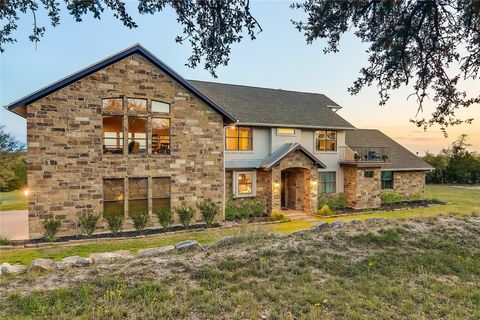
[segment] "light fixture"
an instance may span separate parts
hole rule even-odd
[[[318,182],[316,181],[318,180],[313,180],[312,183],[313,186],[316,186]]]
[[[277,189],[278,188],[280,187],[280,184],[277,182],[275,182],[274,185]]]
[[[23,194],[26,196],[30,195],[29,194],[29,190],[28,189],[24,189],[26,190],[23,190]]]

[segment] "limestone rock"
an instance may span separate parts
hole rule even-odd
[[[63,259],[62,260],[63,264],[64,262],[66,266],[71,267],[80,267],[87,266],[93,264],[93,260],[90,258],[86,258],[78,256],[71,256]]]
[[[328,228],[329,224],[326,222],[321,222],[317,223],[314,227],[316,229],[322,230]]]
[[[24,273],[26,270],[26,266],[18,264],[14,265],[12,265],[8,263],[2,263],[0,266],[0,275]]]
[[[350,221],[347,223],[352,224],[359,224],[363,221],[356,219]]]
[[[101,253],[93,253],[89,255],[89,258],[93,260],[94,263],[101,262],[110,261],[124,257],[125,256],[120,253],[112,252],[105,252]]]
[[[155,256],[163,254],[170,251],[175,250],[175,246],[171,245],[167,246],[155,248],[152,248],[140,249],[136,255],[138,257],[144,257]]]
[[[343,227],[343,222],[338,220],[336,221],[335,221],[331,224],[331,228],[334,229],[338,229]]]
[[[38,259],[34,259],[30,264],[27,269],[27,271],[44,271],[49,270],[55,267],[55,262],[53,259],[49,259],[37,258]]]
[[[175,249],[180,250],[188,250],[203,249],[202,247],[197,241],[193,240],[187,240],[180,242],[175,245]]]

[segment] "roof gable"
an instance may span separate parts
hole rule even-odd
[[[237,119],[230,113],[221,107],[201,92],[150,52],[139,44],[136,44],[83,69],[57,81],[22,98],[9,104],[5,108],[24,117],[21,113],[19,109],[71,84],[81,79],[113,64],[133,54],[138,54],[142,56],[169,76],[217,112],[223,116],[225,121],[229,123],[237,122]]]

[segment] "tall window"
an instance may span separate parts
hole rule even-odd
[[[145,154],[147,151],[147,118],[135,117],[128,117],[128,154]]]
[[[233,151],[237,150],[238,151],[245,151],[252,150],[252,127],[240,127],[234,126],[236,127],[227,127],[225,135],[226,137],[225,146],[226,144],[226,150]]]
[[[104,209],[103,209],[105,213],[115,213],[124,214],[124,179],[120,178],[113,179],[103,179],[103,203]]]
[[[336,151],[337,149],[337,132],[335,131],[324,130],[320,130],[315,132],[316,140],[316,151]]]
[[[123,154],[123,116],[103,116],[103,152],[106,154]]]
[[[335,193],[336,191],[336,172],[332,171],[334,172],[320,172],[320,176],[319,191],[321,193]]]
[[[170,210],[171,205],[170,200],[171,189],[170,182],[170,177],[160,177],[158,178],[152,178],[152,212],[155,214],[166,210]]]
[[[393,189],[393,172],[391,171],[381,171],[381,188],[384,189]]]
[[[245,172],[234,172],[234,193],[236,197],[248,197],[255,196],[256,192],[256,178],[255,171],[249,171]]]
[[[103,126],[103,154],[117,154],[121,155],[130,154],[145,154],[150,152],[153,154],[170,154],[170,121],[169,117],[170,105],[166,103],[157,101],[151,101],[151,112],[147,113],[150,109],[148,106],[150,100],[137,98],[108,98],[102,100]],[[152,138],[152,149],[148,150],[148,140]],[[152,118],[153,113],[159,117],[159,113],[164,113],[161,118]],[[124,139],[128,139],[126,148],[124,148]]]
[[[158,118],[152,118],[152,154],[170,154],[170,119]]]
[[[129,213],[141,213],[148,212],[148,178],[128,178],[128,209]]]

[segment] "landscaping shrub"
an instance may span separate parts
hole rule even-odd
[[[168,229],[172,224],[173,222],[173,214],[172,210],[168,209],[162,209],[154,213],[156,214],[160,224],[161,224],[164,229]]]
[[[11,241],[5,236],[0,235],[0,245],[4,246],[12,244],[11,243]]]
[[[48,218],[42,221],[42,225],[44,229],[44,237],[49,241],[53,241],[61,225],[61,220],[58,219],[54,217],[55,218]]]
[[[422,198],[422,194],[419,192],[414,193],[410,194],[409,199],[410,200],[421,200]]]
[[[220,209],[219,205],[217,205],[211,198],[207,198],[203,200],[196,203],[196,206],[200,212],[206,224],[207,228],[211,226],[215,217],[218,213]]]
[[[270,216],[269,217],[271,221],[282,221],[287,220],[287,217],[283,214],[279,212],[272,212]]]
[[[226,204],[225,209],[225,218],[227,221],[231,221],[235,220],[238,216],[238,208],[232,197],[230,197]]]
[[[182,225],[186,228],[189,226],[195,214],[195,209],[191,207],[183,206],[182,207],[178,207],[174,208],[174,209],[178,216]]]
[[[402,196],[398,193],[388,191],[390,192],[386,192],[382,193],[380,197],[381,197],[382,204],[389,205],[397,203],[401,201],[402,200]]]
[[[248,203],[249,202],[244,201],[242,202],[241,202],[237,208],[238,216],[242,221],[243,222],[247,222],[249,218],[251,215],[251,209]]]
[[[262,202],[256,199],[253,199],[248,201],[248,205],[250,206],[250,212],[251,216],[256,217],[262,217],[264,214],[264,207]]]
[[[129,217],[132,221],[135,229],[138,233],[142,233],[144,230],[149,221],[149,216],[148,211],[142,210],[134,210],[129,212]]]
[[[87,210],[82,213],[79,219],[80,225],[83,231],[87,236],[91,236],[94,232],[100,218],[100,214],[95,214],[94,215],[93,210]]]
[[[115,236],[121,229],[123,225],[124,221],[124,217],[123,210],[110,209],[105,211],[104,210],[103,217],[107,223],[108,228],[112,233]]]
[[[330,208],[329,206],[325,204],[321,209],[319,209],[317,213],[322,216],[329,216],[334,214],[334,213]]]
[[[326,205],[333,210],[346,208],[346,199],[345,195],[341,193],[339,194],[328,195],[328,194],[323,193],[318,195],[318,209],[320,209]]]

